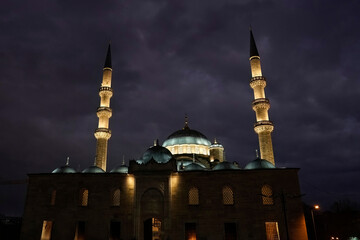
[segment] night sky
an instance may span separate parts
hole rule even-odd
[[[189,115],[189,127],[200,131],[212,141],[215,137],[225,148],[227,161],[237,161],[242,168],[255,157],[258,141],[253,129],[255,114],[251,107],[253,92],[249,85],[250,74],[249,55],[249,25],[252,27],[261,59],[263,74],[267,79],[266,95],[271,101],[270,118],[274,123],[273,142],[276,167],[300,167],[299,178],[304,201],[309,204],[318,203],[326,208],[334,201],[345,199],[360,202],[360,108],[358,103],[360,96],[360,2],[347,0],[340,1],[318,0],[311,1],[229,0],[178,1],[170,0],[95,1],[35,0],[28,1],[6,0],[0,3],[0,100],[1,104],[0,173],[0,215],[21,216],[26,196],[26,184],[18,184],[30,173],[48,173],[65,163],[68,155],[72,167],[80,171],[94,163],[96,141],[93,134],[97,126],[96,110],[99,105],[98,91],[102,80],[102,70],[109,41],[112,47],[113,75],[112,84],[114,95],[111,101],[113,116],[110,120],[111,137],[109,141],[108,170],[120,164],[124,155],[126,161],[140,158],[157,137],[162,142],[173,132],[183,127],[185,114]]]

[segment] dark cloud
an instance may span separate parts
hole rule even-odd
[[[252,128],[256,116],[251,108],[252,92],[248,84],[250,76],[249,61],[249,40],[248,27],[252,25],[262,61],[263,72],[267,79],[266,93],[271,102],[270,117],[275,123],[273,138],[277,167],[300,167],[300,183],[308,203],[318,202],[325,205],[342,198],[360,201],[357,189],[360,168],[358,143],[360,139],[360,117],[357,105],[360,92],[358,59],[360,33],[356,30],[360,21],[358,11],[360,4],[356,1],[206,1],[94,1],[37,1],[28,2],[18,1],[5,1],[0,10],[0,73],[0,100],[2,104],[0,115],[2,134],[0,147],[2,168],[0,175],[1,180],[25,179],[27,173],[49,172],[65,162],[66,157],[70,155],[72,167],[83,169],[93,163],[95,152],[93,132],[97,125],[96,109],[99,103],[98,90],[100,85],[107,44],[112,42],[114,96],[111,103],[114,115],[109,122],[113,135],[109,143],[109,169],[120,163],[124,155],[126,160],[140,157],[156,138],[163,140],[174,131],[182,127],[185,113],[190,116],[190,127],[202,131],[211,141],[215,136],[225,147],[227,160],[239,162],[242,167],[255,156],[255,150],[258,146],[257,137]],[[0,185],[0,213],[18,215],[22,213],[25,196],[25,185]]]

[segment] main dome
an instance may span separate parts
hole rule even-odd
[[[209,148],[211,143],[206,136],[198,131],[189,128],[188,123],[186,119],[184,128],[173,133],[165,140],[162,146],[168,149],[174,154],[198,154],[209,155]]]

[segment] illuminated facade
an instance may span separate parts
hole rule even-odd
[[[110,171],[106,171],[106,142],[111,135],[108,126],[110,115],[111,70],[110,47],[104,70],[103,84],[100,90],[101,104],[98,110],[99,126],[95,134],[98,140],[96,164],[87,168],[81,172],[77,172],[67,163],[50,173],[36,174],[29,174],[29,182],[21,236],[25,240],[72,239],[76,240],[85,239],[168,240],[193,240],[200,239],[215,240],[222,239],[229,240],[246,239],[253,240],[264,239],[268,240],[289,239],[306,240],[307,236],[298,180],[298,168],[276,168],[274,164],[271,141],[270,130],[265,127],[273,127],[268,118],[267,112],[269,106],[264,93],[265,81],[262,76],[258,54],[251,55],[250,61],[253,74],[251,85],[254,90],[255,98],[253,105],[257,118],[255,130],[259,135],[260,147],[262,155],[249,163],[242,169],[236,164],[226,161],[224,154],[224,147],[215,140],[213,144],[200,132],[190,128],[186,117],[184,128],[173,133],[160,145],[157,140],[139,159],[129,161],[128,167],[124,163]],[[256,46],[251,32],[252,53]],[[263,102],[265,107],[259,107]]]

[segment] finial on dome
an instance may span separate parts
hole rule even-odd
[[[214,139],[214,144],[217,144],[218,143],[215,137]]]
[[[97,155],[96,157],[95,155],[94,162],[93,166],[96,166]]]
[[[185,116],[185,125],[183,129],[186,130],[184,129],[189,129],[188,124],[188,117],[186,113]]]
[[[255,149],[256,157],[257,158],[259,158],[259,154],[258,149]]]
[[[67,157],[66,162],[66,166],[69,166],[69,157]]]
[[[124,154],[122,160],[122,165],[126,165],[125,164]]]
[[[159,146],[159,139],[155,139],[154,142],[154,146]]]

